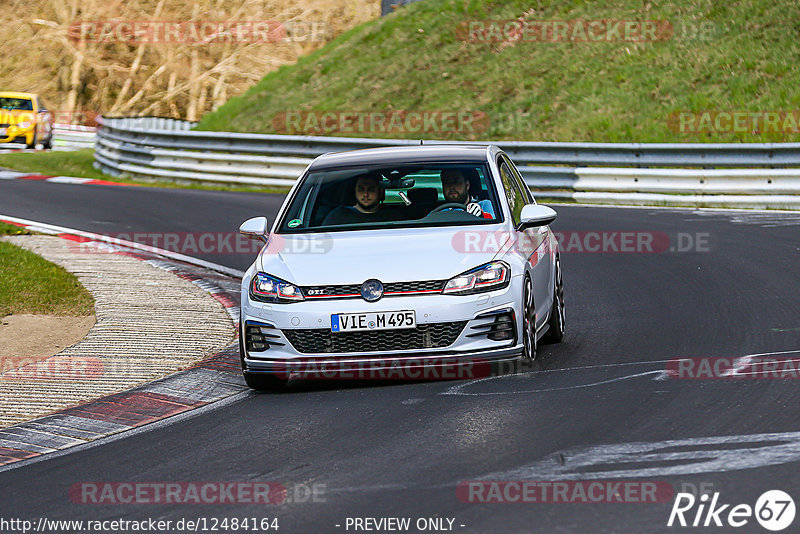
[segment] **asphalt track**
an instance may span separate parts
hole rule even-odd
[[[730,379],[682,380],[664,376],[668,359],[702,357],[736,357],[759,353],[800,350],[800,219],[797,215],[559,206],[555,231],[651,232],[679,248],[699,234],[704,244],[688,251],[638,252],[567,252],[562,256],[567,305],[568,331],[563,344],[542,346],[535,371],[479,381],[395,382],[301,382],[279,395],[248,393],[230,403],[95,446],[0,472],[0,517],[35,520],[39,518],[80,520],[278,517],[280,533],[349,532],[347,518],[452,518],[454,532],[608,532],[727,531],[731,528],[667,528],[673,498],[657,503],[467,503],[456,496],[460,482],[479,480],[593,480],[666,482],[674,488],[704,485],[719,493],[720,503],[753,505],[764,490],[779,489],[800,500],[800,383],[791,379]],[[148,188],[68,185],[19,181],[0,182],[0,213],[96,232],[229,232],[250,216],[275,214],[281,196]],[[289,501],[278,505],[202,504],[87,504],[73,502],[69,492],[75,483],[103,482],[278,482],[289,488]],[[243,270],[253,258],[245,254],[206,254],[202,258]],[[322,492],[315,500],[292,494],[316,483]],[[753,518],[738,532],[765,532]],[[798,518],[788,531],[797,531]]]

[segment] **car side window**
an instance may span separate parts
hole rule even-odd
[[[534,204],[535,200],[530,189],[525,182],[521,174],[514,164],[511,160],[504,157],[502,158],[507,164],[513,175],[518,186],[523,193],[527,204]]]
[[[522,209],[527,202],[527,197],[520,189],[507,163],[501,158],[498,162],[501,179],[508,201],[512,219],[515,226],[520,222],[521,213]]]

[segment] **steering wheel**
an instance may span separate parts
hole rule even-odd
[[[467,206],[463,204],[455,202],[448,202],[432,210],[430,213],[435,213],[443,211],[449,209],[459,209],[463,211],[467,212]]]

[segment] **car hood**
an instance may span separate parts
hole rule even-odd
[[[301,286],[317,285],[354,284],[373,278],[386,282],[448,279],[462,272],[491,261],[507,235],[501,231],[501,225],[482,226],[379,230],[292,235],[272,234],[269,243],[259,254],[256,266],[260,270]],[[464,246],[464,242],[473,243],[485,241],[489,234],[497,237],[487,247]]]

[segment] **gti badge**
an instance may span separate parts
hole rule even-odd
[[[374,302],[378,300],[383,296],[384,292],[383,284],[378,279],[371,279],[364,282],[361,287],[361,297],[368,302]]]

